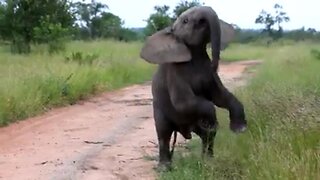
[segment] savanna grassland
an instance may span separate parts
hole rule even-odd
[[[225,59],[233,60],[258,58],[263,60],[263,64],[256,69],[255,75],[249,82],[247,86],[236,90],[236,94],[244,104],[249,125],[248,131],[240,135],[233,134],[228,128],[229,121],[227,112],[223,110],[218,111],[220,126],[215,143],[215,158],[203,160],[200,154],[201,150],[200,141],[196,138],[188,144],[190,150],[181,150],[175,154],[174,163],[174,170],[168,173],[160,174],[160,180],[179,179],[189,180],[198,179],[286,179],[313,180],[320,179],[320,72],[320,45],[304,42],[286,45],[277,43],[272,44],[268,47],[253,45],[233,45],[223,53]]]
[[[240,135],[233,134],[228,128],[228,113],[222,109],[218,111],[220,127],[215,144],[215,157],[211,159],[201,160],[200,142],[196,137],[188,145],[190,150],[178,150],[175,154],[173,171],[158,175],[160,179],[279,179],[320,179],[320,82],[320,45],[307,42],[299,43],[275,43],[265,46],[254,44],[233,44],[222,53],[223,59],[230,61],[250,59],[262,59],[264,63],[256,68],[254,77],[249,81],[247,86],[236,90],[236,94],[244,104],[249,125],[248,131]],[[32,53],[28,55],[12,55],[6,45],[0,47],[0,125],[5,125],[12,122],[40,114],[54,107],[69,105],[95,94],[115,89],[134,83],[141,83],[151,79],[155,66],[148,64],[139,58],[139,53],[142,43],[138,42],[126,43],[108,40],[109,41],[76,41],[68,43],[65,53],[49,55],[44,47],[40,46],[34,47]]]
[[[58,54],[50,55],[47,52],[46,47],[42,46],[33,47],[33,52],[28,55],[12,55],[8,46],[1,46],[0,51],[0,125],[5,125],[14,121],[37,115],[53,107],[62,106],[72,104],[93,94],[122,87],[134,83],[141,83],[151,78],[154,66],[144,62],[139,57],[139,53],[142,43],[135,42],[129,43],[125,43],[110,40],[108,41],[92,41],[90,42],[78,41],[67,44],[66,52]]]

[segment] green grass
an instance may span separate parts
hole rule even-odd
[[[233,134],[228,128],[229,121],[226,111],[218,110],[218,116],[221,126],[216,137],[215,150],[215,158],[202,160],[200,154],[200,142],[197,137],[189,145],[191,150],[186,153],[176,152],[174,159],[174,170],[167,173],[160,174],[159,179],[167,180],[180,179],[250,179],[254,180],[261,179],[286,179],[313,180],[320,179],[320,60],[309,52],[313,49],[320,50],[320,45],[305,43],[298,43],[293,45],[279,46],[266,48],[260,47],[251,47],[260,52],[254,52],[249,45],[233,46],[226,52],[225,56],[236,59],[246,57],[250,59],[263,59],[264,63],[259,67],[256,75],[250,82],[248,86],[237,90],[236,95],[244,104],[249,125],[248,131],[240,135]]]
[[[249,59],[252,60],[256,60],[264,56],[272,51],[272,48],[268,48],[263,46],[255,46],[247,44],[231,44],[228,48],[221,52],[221,59],[224,61],[236,61]]]
[[[5,125],[11,122],[33,116],[37,115],[53,107],[61,106],[74,103],[78,100],[86,98],[92,94],[98,93],[103,91],[122,87],[134,83],[141,83],[151,78],[154,67],[145,62],[139,58],[139,52],[142,44],[137,42],[127,43],[108,41],[80,42],[73,42],[68,44],[66,53],[51,56],[46,53],[45,47],[34,47],[34,53],[27,55],[13,55],[9,53],[8,47],[0,47],[0,125]],[[82,56],[82,62],[87,61],[86,55],[96,55],[97,58],[90,63],[81,64],[77,61],[66,61],[66,57],[71,57],[72,52],[81,52]]]

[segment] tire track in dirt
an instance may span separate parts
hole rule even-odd
[[[72,106],[56,109],[49,112],[41,116],[22,121],[0,129],[0,179],[13,180],[29,179],[31,180],[38,179],[95,179],[93,180],[106,179],[110,180],[115,179],[155,179],[155,173],[152,168],[156,165],[157,149],[157,143],[152,113],[152,100],[150,83],[140,85],[136,85],[125,88],[118,91],[105,93],[99,96]],[[242,61],[244,62],[224,63],[220,65],[219,74],[226,85],[230,88],[234,88],[245,84],[243,73],[247,67],[258,63],[258,61]],[[185,141],[179,137],[181,142]]]

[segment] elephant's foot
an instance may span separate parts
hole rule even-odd
[[[231,122],[230,124],[230,128],[233,132],[237,133],[241,133],[246,131],[247,127],[247,123],[245,122]]]
[[[209,151],[207,150],[202,152],[202,157],[201,155],[202,159],[211,159],[215,156],[214,155],[213,151]]]
[[[172,167],[171,162],[159,162],[158,166],[155,168],[157,172],[165,172],[173,170],[172,169]]]

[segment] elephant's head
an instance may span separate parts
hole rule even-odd
[[[209,42],[211,43],[212,51],[212,59],[213,68],[216,70],[218,66],[218,62],[220,58],[221,40],[221,36],[220,21],[217,15],[214,10],[210,7],[204,6],[194,7],[187,10],[181,14],[171,27],[166,28],[154,34],[148,38],[140,54],[142,58],[149,62],[158,64],[178,62],[186,62],[191,60],[192,56],[192,50],[197,49],[206,48],[206,44]]]

